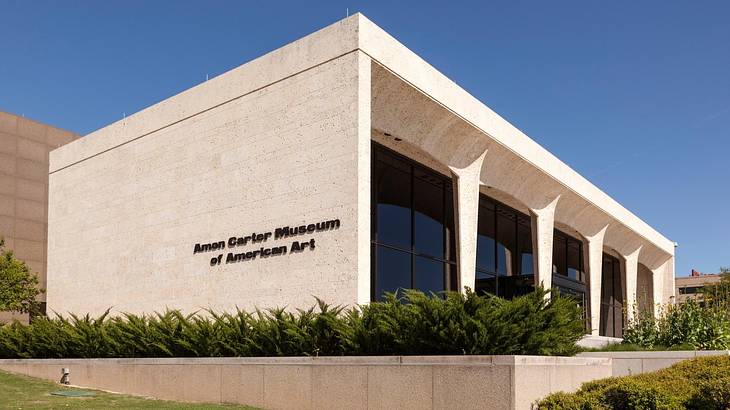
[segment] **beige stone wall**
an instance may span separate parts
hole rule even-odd
[[[245,94],[147,134],[124,136],[125,143],[87,156],[84,144],[71,144],[63,149],[64,158],[74,157],[74,150],[78,150],[77,160],[52,171],[50,177],[49,278],[48,307],[58,312],[99,313],[110,307],[116,312],[152,312],[171,307],[191,311],[202,308],[223,309],[283,306],[291,308],[313,305],[315,295],[333,304],[352,304],[358,302],[358,269],[359,259],[358,212],[370,212],[358,207],[359,189],[370,189],[358,186],[360,121],[370,121],[359,113],[359,69],[363,55],[355,51]],[[306,225],[334,219],[341,221],[339,229],[276,240],[271,236],[263,243],[194,254],[194,245],[272,231],[277,227]],[[262,247],[289,247],[287,254],[226,264],[226,254],[258,250]],[[294,253],[289,248],[294,241],[315,239],[315,249]],[[128,118],[130,131],[143,127],[138,124],[145,116]],[[220,266],[210,266],[210,258],[223,254]]]
[[[370,357],[337,357],[130,359],[0,360],[0,369],[55,381],[60,380],[61,368],[70,368],[70,382],[79,386],[180,401],[237,403],[272,409],[477,409],[497,410],[530,409],[532,403],[552,392],[577,390],[582,383],[611,376],[611,359],[597,358],[518,356],[387,356]]]
[[[604,358],[610,358],[612,363],[612,376],[617,377],[639,374],[656,371],[669,367],[681,361],[691,359],[698,357],[715,356],[726,356],[730,355],[730,350],[708,350],[706,351],[648,351],[626,352],[586,352],[577,354],[579,357]]]
[[[41,286],[46,287],[46,249],[47,227],[49,151],[78,138],[76,134],[8,113],[0,112],[0,236],[4,237],[6,248],[14,251],[16,257],[26,262],[31,269],[39,275]],[[0,313],[0,321],[11,317],[6,313]]]

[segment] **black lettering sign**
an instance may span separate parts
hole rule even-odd
[[[316,223],[312,223],[293,226],[285,226],[276,228],[270,231],[262,232],[254,232],[240,236],[230,236],[227,241],[217,241],[205,243],[195,243],[193,251],[193,255],[201,253],[231,249],[225,256],[225,264],[237,263],[241,262],[299,253],[315,250],[315,238],[297,239],[288,246],[282,245],[266,246],[270,240],[274,241],[339,229],[341,224],[339,219],[332,219]],[[223,261],[224,253],[210,258],[210,266],[220,266]],[[250,250],[233,251],[233,248],[240,248],[249,245],[257,245],[258,249]]]

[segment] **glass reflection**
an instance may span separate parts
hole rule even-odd
[[[377,262],[376,299],[381,300],[385,292],[395,292],[401,289],[407,289],[411,287],[411,257],[409,253],[396,250],[381,246],[377,246]]]
[[[416,257],[415,260],[416,265],[415,268],[416,277],[414,287],[428,294],[432,291],[435,295],[444,290],[444,263],[428,258],[420,257]]]
[[[413,288],[428,292],[441,292],[446,288],[457,289],[458,280],[455,270],[455,228],[451,179],[428,169],[379,145],[373,143],[373,207],[372,211],[373,225],[372,240],[373,248],[372,279],[373,299],[380,299],[383,292],[391,292],[401,288]]]
[[[528,216],[504,205],[484,195],[481,194],[478,221],[476,290],[480,293],[492,293],[502,297],[509,298],[528,293],[534,290],[534,280],[532,262],[532,250],[531,221]]]
[[[425,181],[420,178],[416,178],[414,182],[415,232],[415,248],[417,252],[434,257],[444,258],[444,228],[443,221],[444,217],[443,206],[443,188],[430,182]]]
[[[411,207],[410,176],[401,170],[379,162],[376,182],[377,190],[377,239],[379,243],[410,249],[411,231]]]
[[[620,261],[616,258],[608,254],[604,253],[603,257],[601,291],[601,305],[599,334],[603,336],[618,337],[622,337],[623,333],[623,298]]]

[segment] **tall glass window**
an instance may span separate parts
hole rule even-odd
[[[561,295],[573,298],[583,311],[583,318],[587,325],[587,317],[585,308],[587,304],[583,248],[583,242],[556,229],[553,235],[553,266],[552,285]]]
[[[603,257],[602,274],[600,323],[599,334],[602,336],[619,337],[623,336],[624,315],[623,314],[623,291],[622,286],[620,261],[616,258],[604,252]]]
[[[553,274],[568,278],[573,281],[581,283],[585,283],[585,276],[583,258],[583,245],[581,241],[556,229],[553,236]]]
[[[532,253],[531,221],[529,217],[486,196],[481,194],[479,207],[477,249],[477,264],[475,288],[476,293],[489,293],[508,298],[528,293],[534,290],[534,283]]]
[[[385,292],[395,292],[401,289],[418,289],[428,293],[457,289],[453,200],[453,192],[451,179],[424,167],[378,144],[373,143],[372,178],[372,279],[372,300],[380,300]]]

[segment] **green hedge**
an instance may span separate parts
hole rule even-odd
[[[594,410],[617,409],[657,410],[701,409],[705,410],[718,409],[730,409],[730,356],[718,356],[693,359],[681,362],[660,371],[632,376],[611,378],[585,383],[579,391],[573,394],[561,393],[552,394],[538,403],[538,408],[542,410],[560,409],[565,410]]]
[[[420,292],[406,291],[401,299],[391,294],[385,301],[348,309],[329,306],[321,301],[311,309],[292,312],[276,309],[266,311],[223,313],[209,311],[204,314],[185,315],[175,310],[149,315],[126,314],[115,318],[105,314],[99,317],[37,318],[29,325],[14,323],[0,327],[0,358],[84,358],[129,357],[299,356],[328,355],[426,355],[503,354],[571,355],[576,351],[575,343],[583,334],[581,312],[572,300],[558,296],[545,300],[546,291],[539,289],[534,293],[508,301],[496,297],[454,293],[429,297]]]

